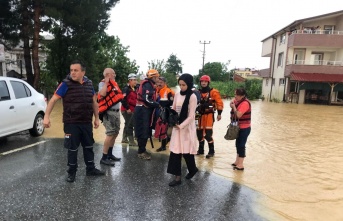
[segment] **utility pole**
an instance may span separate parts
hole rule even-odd
[[[203,41],[205,42],[199,41],[199,43],[204,45],[203,56],[202,72],[203,75],[204,71],[204,67],[205,55],[205,46],[206,44],[210,44],[211,42],[210,40],[209,42]]]

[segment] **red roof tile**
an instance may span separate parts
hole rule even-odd
[[[313,73],[292,73],[290,79],[293,81],[313,82],[320,82],[339,83],[343,83],[343,74],[331,74]]]

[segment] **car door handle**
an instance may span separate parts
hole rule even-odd
[[[35,105],[34,101],[33,103],[32,101],[31,106]]]
[[[14,106],[13,105],[8,108],[10,109],[14,109]]]

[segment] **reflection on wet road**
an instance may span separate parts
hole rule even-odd
[[[261,201],[261,215],[267,217],[272,215],[264,213],[264,207],[271,209],[286,220],[343,220],[343,190],[341,186],[343,178],[343,144],[343,137],[341,133],[343,126],[343,107],[331,106],[304,105],[290,104],[279,104],[256,101],[252,101],[252,130],[247,145],[247,157],[245,161],[245,172],[233,171],[230,165],[234,160],[235,154],[234,141],[225,141],[224,137],[229,117],[229,101],[225,101],[225,106],[221,121],[215,123],[214,130],[215,148],[216,154],[213,159],[207,160],[202,156],[197,158],[197,164],[203,171],[208,170],[228,178],[258,191],[265,196]],[[52,120],[52,128],[46,130],[43,137],[63,137],[63,130],[61,122],[61,108],[57,106],[53,112]],[[96,142],[102,143],[104,138],[103,125],[94,132]],[[155,147],[159,147],[159,143],[155,140]],[[122,130],[117,140],[121,140]],[[209,147],[205,145],[205,152]]]

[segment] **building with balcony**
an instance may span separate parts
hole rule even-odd
[[[23,46],[23,42],[19,42],[17,46],[10,49],[5,49],[4,45],[0,45],[0,76],[14,77],[18,78],[22,78],[26,79],[26,73],[24,55]],[[38,55],[40,64],[41,65],[46,61],[47,57],[47,52],[40,46],[38,51]],[[43,37],[45,41],[48,41],[52,39],[52,36],[48,35],[43,36]],[[31,65],[33,69],[33,64],[31,60]],[[32,57],[32,51],[31,53],[31,59]]]
[[[343,10],[331,13],[303,19],[297,20],[268,37],[262,40],[262,57],[270,57],[270,66],[268,69],[260,70],[260,74],[263,78],[263,85],[262,94],[266,99],[270,100],[274,99],[287,102],[326,104],[343,103]]]

